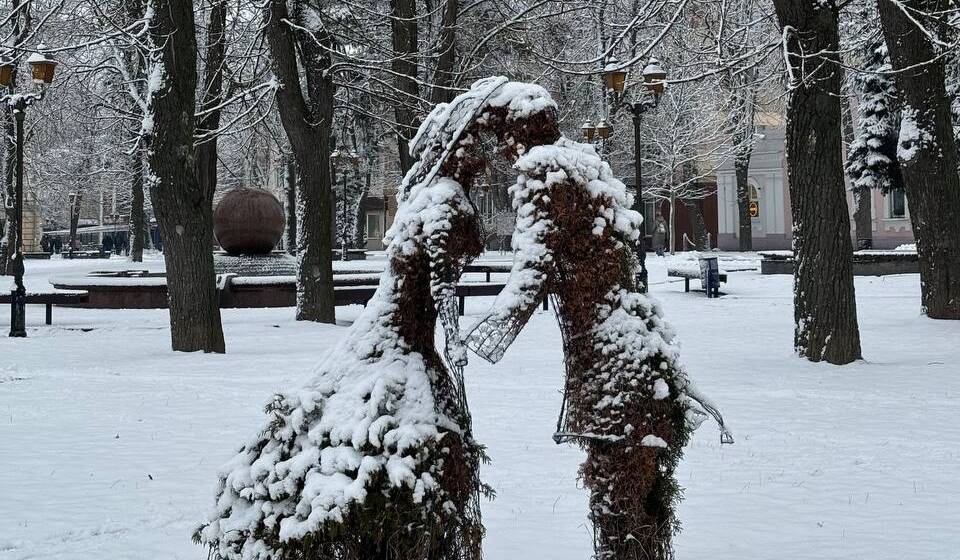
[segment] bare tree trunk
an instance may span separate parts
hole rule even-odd
[[[16,147],[16,125],[12,105],[5,104],[3,131],[5,140],[4,169],[4,187],[5,195],[3,196],[5,220],[4,235],[0,244],[0,274],[6,275],[15,246],[15,238],[19,234],[21,225],[18,221],[15,209],[16,190],[15,185]],[[15,45],[23,43],[32,31],[31,1],[13,3],[12,6],[16,6],[16,13],[7,15],[7,20],[10,24],[10,33],[6,40]],[[19,66],[23,55],[15,52],[12,61],[11,81],[7,93],[11,95],[15,94]]]
[[[392,66],[398,99],[394,107],[395,119],[397,123],[397,140],[399,160],[402,174],[406,173],[413,164],[413,159],[409,152],[409,141],[417,130],[417,114],[415,109],[419,98],[419,88],[417,83],[418,69],[417,58],[419,50],[415,0],[390,0],[393,55]]]
[[[702,200],[683,200],[682,202],[687,209],[689,216],[690,224],[694,237],[695,249],[698,251],[705,251],[710,249],[710,246],[707,229],[701,206]]]
[[[285,243],[287,252],[291,255],[296,255],[297,235],[297,205],[296,182],[296,169],[294,160],[292,155],[284,154],[283,159],[286,202],[286,220]]]
[[[787,167],[793,217],[795,349],[803,357],[812,361],[824,360],[834,364],[845,364],[861,358],[861,353],[852,270],[852,247],[843,173],[840,98],[840,83],[838,10],[833,1],[801,0],[773,0],[781,27],[787,30],[787,45],[791,78],[787,118]]]
[[[854,188],[853,192],[855,233],[857,250],[869,249],[873,247],[872,232],[872,197],[871,189],[865,188]]]
[[[332,207],[330,161],[330,142],[335,86],[328,71],[331,65],[332,39],[321,31],[307,35],[299,31],[292,31],[287,21],[299,22],[302,17],[300,0],[293,1],[294,13],[289,13],[286,0],[270,0],[265,12],[266,28],[275,73],[284,86],[277,91],[279,112],[296,164],[298,182],[296,186],[298,239],[297,319],[331,323],[335,322],[335,306],[332,269],[332,233],[330,225]],[[303,95],[298,68],[297,52],[301,54],[300,63],[305,69],[308,95]]]
[[[734,166],[736,182],[738,217],[738,250],[743,251],[752,251],[752,218],[750,214],[750,193],[748,177],[752,150],[748,149],[734,157]]]
[[[960,183],[957,167],[957,148],[953,134],[949,99],[946,94],[944,61],[939,56],[941,47],[934,48],[924,30],[919,29],[912,19],[918,18],[921,25],[937,34],[946,23],[920,14],[939,13],[941,18],[951,8],[948,0],[901,0],[900,4],[887,0],[878,0],[879,13],[898,87],[903,97],[903,103],[900,145],[900,158],[913,230],[917,243],[920,268],[922,307],[929,318],[960,320]],[[903,10],[911,10],[912,16],[905,14]]]
[[[70,208],[68,248],[68,252],[72,252],[78,247],[77,234],[82,205],[82,193],[77,191],[72,199]]]
[[[854,237],[856,250],[868,249],[872,248],[872,220],[871,197],[870,189],[859,187],[852,187],[852,193],[854,208]],[[849,154],[850,146],[854,143],[855,135],[852,112],[850,107],[852,97],[848,94],[842,97],[842,124],[843,140]]]
[[[0,246],[0,274],[6,275],[14,249],[16,233],[19,227],[15,210],[15,202],[16,195],[14,179],[16,159],[15,126],[12,110],[8,107],[4,113],[3,132],[5,141],[4,168],[4,215],[5,219],[4,236]],[[10,94],[13,90],[11,85]]]
[[[754,124],[754,95],[751,89],[748,94],[742,96],[735,117],[741,122],[734,122],[735,132],[733,138],[735,149],[734,166],[736,185],[738,217],[738,250],[743,251],[752,251],[752,219],[749,208],[750,204],[749,171],[753,148]]]
[[[145,209],[143,156],[142,149],[138,146],[130,156],[131,176],[131,210],[130,215],[131,247],[130,258],[132,262],[142,262],[144,249],[146,245],[147,229]]]
[[[455,91],[453,90],[456,61],[456,36],[458,13],[458,0],[445,0],[439,42],[440,51],[433,79],[431,94],[431,102],[435,104],[450,101],[455,97]]]
[[[189,0],[155,0],[155,10],[150,26],[151,39],[158,49],[165,79],[151,97],[151,108],[154,125],[148,157],[153,180],[150,185],[151,196],[164,244],[172,342],[174,351],[201,351],[221,353],[225,351],[213,264],[212,192],[205,190],[198,181],[194,143],[197,75],[197,47],[193,3]]]
[[[217,163],[219,131],[222,111],[219,107],[223,99],[223,66],[225,59],[225,48],[224,33],[226,22],[226,0],[210,0],[211,6],[206,40],[207,44],[204,73],[201,108],[202,116],[197,124],[198,144],[196,150],[196,166],[199,188],[212,200],[218,184]]]
[[[144,143],[148,140],[141,136],[143,129],[132,130],[132,140],[135,146],[129,160],[131,176],[130,247],[130,258],[132,262],[142,262],[144,250],[147,242],[148,230],[145,209],[144,180]],[[124,52],[124,61],[132,76],[140,80],[146,80],[145,66],[137,49],[128,48]],[[126,24],[130,25],[144,17],[146,7],[144,0],[126,0],[123,2],[126,12]],[[128,100],[131,112],[140,110],[134,99]],[[137,89],[137,95],[143,95],[140,85],[134,84],[130,87]]]

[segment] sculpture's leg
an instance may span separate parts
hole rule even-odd
[[[667,560],[672,557],[671,539],[675,529],[675,519],[672,506],[676,486],[672,472],[661,472],[662,465],[659,448],[631,446],[621,443],[595,442],[587,446],[588,457],[583,467],[584,482],[591,492],[590,503],[590,516],[595,530],[595,548],[598,560]]]

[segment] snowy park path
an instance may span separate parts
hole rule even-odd
[[[678,560],[693,559],[960,559],[960,421],[960,325],[920,317],[917,275],[856,279],[865,362],[841,368],[802,362],[791,354],[792,314],[789,277],[732,272],[724,298],[709,301],[699,293],[683,294],[682,283],[655,283],[653,290],[682,339],[682,356],[703,392],[718,403],[738,441],[722,448],[715,426],[707,423],[697,432],[678,473],[687,490],[680,514],[685,529],[677,541]],[[28,308],[29,339],[0,341],[0,559],[204,559],[206,552],[190,543],[190,532],[211,504],[216,469],[262,420],[261,408],[273,391],[303,384],[319,355],[343,334],[343,327],[296,323],[289,309],[224,311],[227,356],[171,354],[164,311],[58,310],[54,327],[41,327],[42,313]],[[552,313],[539,312],[497,367],[475,360],[466,368],[477,437],[488,445],[493,464],[484,469],[484,477],[499,493],[485,508],[487,559],[587,560],[591,538],[585,521],[586,495],[575,482],[580,452],[551,441],[559,407],[562,369],[559,335]],[[468,300],[467,315],[480,315],[490,300]],[[663,281],[664,260],[651,258],[654,282]],[[338,308],[342,321],[352,320],[358,308]],[[51,274],[75,264],[45,263]]]

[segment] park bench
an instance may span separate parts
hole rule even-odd
[[[485,274],[485,282],[491,282],[491,273],[510,273],[512,270],[512,264],[472,264],[465,267],[464,266],[463,273],[481,273]]]
[[[699,279],[703,290],[709,298],[719,297],[720,293],[719,291],[720,283],[727,283],[727,274],[719,272],[717,257],[699,258],[699,269],[674,267],[668,269],[668,277],[684,278],[685,288],[685,292],[690,292],[690,279]]]
[[[26,296],[26,304],[41,304],[45,305],[45,325],[52,325],[52,305],[73,305],[85,303],[88,299],[89,295],[85,292],[49,292],[47,293],[28,293]],[[2,293],[0,296],[0,304],[10,304],[13,296],[9,293]]]
[[[96,250],[76,250],[74,251],[66,251],[61,254],[63,259],[108,259],[112,256],[113,252],[108,252]]]

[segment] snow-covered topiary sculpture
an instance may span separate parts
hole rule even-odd
[[[402,181],[396,218],[387,236],[389,265],[372,300],[343,339],[319,365],[311,382],[303,389],[275,396],[267,407],[267,423],[222,470],[215,509],[195,535],[217,558],[238,559],[435,560],[480,558],[483,532],[477,499],[484,490],[477,473],[484,451],[472,436],[461,376],[466,354],[459,339],[454,288],[464,265],[482,250],[477,217],[467,195],[475,176],[484,170],[487,162],[480,150],[480,133],[492,132],[507,155],[518,156],[531,146],[554,142],[558,137],[554,102],[542,88],[495,78],[480,81],[449,104],[438,105],[421,127],[410,148],[420,159]],[[434,348],[435,324],[438,315],[445,326],[447,365]]]
[[[552,294],[563,334],[566,370],[564,407],[555,440],[577,442],[589,453],[580,473],[591,493],[590,516],[594,526],[596,558],[607,560],[659,560],[672,557],[671,538],[679,526],[674,510],[681,493],[673,473],[690,434],[703,417],[702,406],[722,422],[716,410],[695,393],[678,358],[673,332],[663,321],[659,307],[651,298],[636,291],[632,245],[638,240],[641,216],[632,209],[625,188],[590,146],[561,138],[555,145],[535,147],[518,159],[515,166],[521,173],[511,191],[517,219],[513,242],[516,254],[510,278],[490,312],[467,336],[466,346],[492,361],[498,360],[545,296]]]

